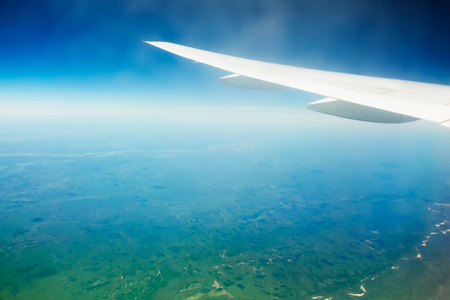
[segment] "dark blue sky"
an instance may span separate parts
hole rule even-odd
[[[174,85],[193,87],[189,91],[205,88],[211,78],[205,67],[192,66],[185,61],[144,44],[143,40],[168,41],[238,56],[307,67],[371,75],[450,84],[450,23],[448,19],[450,8],[442,1],[305,1],[207,0],[203,1],[133,0],[119,1],[3,0],[0,5],[0,85],[22,86],[33,83],[51,86],[62,81],[69,86],[95,90],[118,87],[122,81],[125,87],[162,91]]]

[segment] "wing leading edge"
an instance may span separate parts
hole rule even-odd
[[[312,103],[308,106],[313,110],[346,118],[375,122],[381,118],[372,116],[371,107],[376,116],[381,116],[384,110],[390,118],[381,117],[384,123],[394,123],[407,122],[415,119],[423,119],[438,123],[445,126],[450,127],[450,86],[375,77],[317,70],[276,64],[235,57],[165,42],[145,42],[147,43],[180,56],[237,74],[245,78],[254,79],[258,81],[270,83],[278,87],[288,87],[298,89],[325,96],[333,100]],[[400,117],[391,117],[398,113]]]

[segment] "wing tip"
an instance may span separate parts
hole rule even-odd
[[[161,43],[162,42],[150,41],[142,41],[145,43],[155,46],[155,44]]]
[[[159,41],[142,41],[145,43],[158,47],[165,45],[171,44],[171,43]]]

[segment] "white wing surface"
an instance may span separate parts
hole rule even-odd
[[[312,103],[307,107],[317,111],[346,118],[375,122],[392,123],[408,122],[417,119],[424,119],[450,127],[450,86],[383,78],[317,70],[281,65],[230,56],[165,42],[145,42],[154,46],[183,57],[231,72],[233,80],[228,80],[227,84],[254,86],[257,82],[259,87],[264,82],[269,83],[274,87],[288,87],[302,90],[325,96],[327,99]]]

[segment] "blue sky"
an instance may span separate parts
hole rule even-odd
[[[10,101],[56,101],[60,103],[77,102],[146,102],[157,105],[167,101],[206,105],[240,104],[247,105],[297,105],[301,105],[321,97],[300,92],[266,93],[240,90],[219,85],[217,78],[227,74],[222,71],[192,63],[142,43],[143,40],[168,41],[238,56],[299,66],[354,73],[446,84],[450,83],[450,60],[448,53],[450,46],[450,27],[447,17],[449,11],[444,1],[238,1],[180,1],[155,0],[101,1],[64,1],[58,0],[24,1],[4,0],[0,10],[0,89],[3,103]]]

